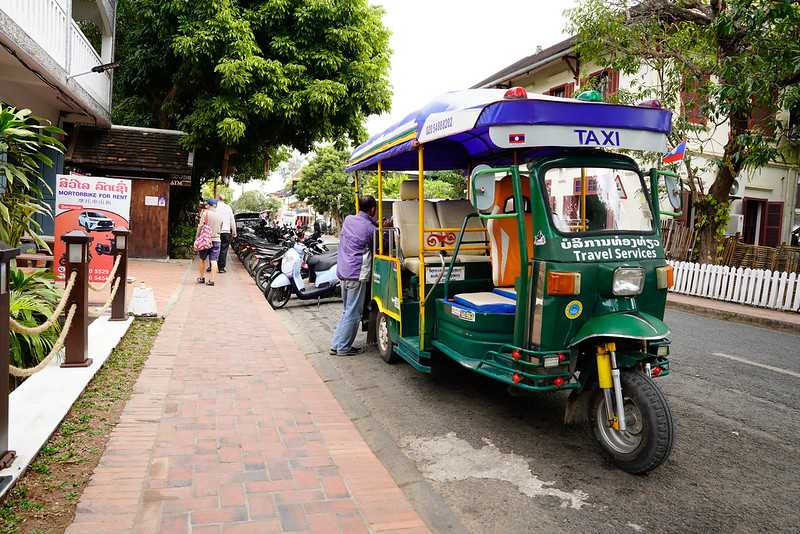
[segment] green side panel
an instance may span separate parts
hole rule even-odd
[[[572,340],[571,345],[575,345],[586,339],[597,336],[617,338],[640,339],[660,339],[666,337],[669,333],[669,328],[664,322],[653,316],[643,312],[630,311],[610,314],[593,317],[587,321]]]
[[[416,369],[423,372],[430,372],[431,368],[427,364],[430,360],[430,352],[419,350],[419,337],[399,337],[394,351]]]
[[[502,345],[511,343],[513,339],[514,320],[512,315],[480,313],[442,300],[437,298],[436,305],[437,320],[435,336],[437,341],[470,358],[482,358],[490,351],[498,351]]]
[[[417,336],[417,341],[419,334],[419,324],[420,320],[419,303],[415,301],[409,301],[405,300],[401,305],[401,317],[402,323],[401,334],[405,337],[410,337]]]
[[[384,308],[389,312],[400,316],[399,279],[397,268],[397,264],[393,261],[384,258],[376,257],[373,262],[372,291],[372,296],[380,301]]]
[[[461,269],[459,276],[464,280],[452,280],[445,284],[446,270],[438,284],[426,283],[425,289],[427,297],[425,303],[424,350],[432,349],[431,343],[434,338],[433,334],[437,321],[438,308],[436,304],[437,299],[444,298],[446,291],[449,296],[464,292],[491,291],[493,287],[491,279],[491,263],[470,263],[456,264],[454,268]],[[413,335],[419,335],[419,324],[421,316],[419,312],[417,277],[411,277],[409,288],[404,287],[403,320],[403,335],[407,337]],[[437,261],[426,264],[426,272],[431,267],[437,268],[437,274],[442,265]],[[428,275],[431,282],[435,281],[436,276]],[[408,321],[415,321],[417,326],[410,326]],[[417,300],[409,302],[408,298]],[[414,308],[410,302],[414,302]]]

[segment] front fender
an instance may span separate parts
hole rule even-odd
[[[596,316],[590,319],[582,326],[569,345],[571,347],[591,338],[600,337],[622,338],[648,340],[662,339],[669,334],[669,327],[661,320],[651,315],[634,310]]]
[[[275,288],[289,286],[291,283],[289,278],[285,274],[281,272],[276,274],[271,281],[269,285],[270,287]]]

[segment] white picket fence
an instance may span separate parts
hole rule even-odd
[[[667,260],[674,269],[674,285],[670,290],[676,293],[698,296],[748,305],[784,310],[800,311],[800,277],[795,273],[790,273],[749,268],[745,269]]]

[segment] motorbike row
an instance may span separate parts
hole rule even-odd
[[[276,309],[284,307],[292,296],[302,300],[317,300],[330,297],[336,298],[341,296],[339,280],[336,275],[337,250],[330,250],[321,238],[327,229],[324,221],[318,220],[314,223],[313,234],[307,235],[307,227],[293,227],[286,225],[271,224],[262,219],[237,221],[237,237],[232,240],[231,247],[271,306]]]

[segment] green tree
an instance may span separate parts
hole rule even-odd
[[[424,173],[425,178],[424,193],[426,199],[457,199],[466,198],[467,178],[457,171],[431,171]],[[399,199],[400,183],[408,179],[415,180],[419,178],[414,173],[410,175],[388,171],[382,173],[382,185],[383,199]],[[362,194],[368,194],[378,198],[378,181],[377,172],[364,172],[360,174],[362,182]]]
[[[226,199],[229,201],[232,199],[234,192],[233,188],[222,184],[218,183],[216,187],[216,195],[214,192],[214,188],[213,183],[208,182],[201,186],[201,196],[203,200],[211,198],[216,198],[220,194],[224,194]]]
[[[776,120],[775,111],[796,108],[800,99],[800,4],[790,0],[651,0],[633,3],[621,0],[584,0],[567,13],[571,21],[570,31],[578,35],[577,48],[583,60],[607,66],[626,74],[638,74],[643,69],[653,69],[660,83],[656,87],[636,86],[631,94],[621,93],[621,98],[657,97],[677,115],[671,140],[675,144],[696,129],[688,119],[688,114],[702,114],[711,129],[724,122],[731,128],[721,157],[713,159],[715,178],[707,192],[695,187],[693,191],[699,231],[698,260],[704,263],[716,262],[718,237],[725,229],[730,201],[729,194],[733,182],[745,168],[758,168],[785,157],[786,125]],[[689,159],[685,159],[689,185],[694,187],[696,170]],[[769,111],[760,123],[752,120],[756,107]],[[687,90],[698,96],[693,101],[679,102],[680,93]]]
[[[250,191],[245,191],[233,202],[232,207],[236,212],[251,211],[259,211],[259,212],[265,208],[265,199],[263,194],[257,190],[248,190]]]
[[[235,147],[239,153],[231,157],[235,179],[264,178],[264,170],[289,156],[284,145],[306,153],[317,141],[362,140],[366,137],[364,119],[390,108],[388,31],[382,23],[383,8],[370,6],[367,0],[126,0],[119,3],[117,54],[126,67],[115,74],[114,123],[182,129],[187,132],[185,147],[196,150],[195,166],[204,177],[218,175],[226,148]]]
[[[269,214],[274,214],[281,208],[282,204],[280,200],[276,198],[271,196],[267,196],[265,200],[265,204],[264,209],[271,213]]]
[[[329,213],[337,220],[337,227],[341,228],[342,220],[344,216],[355,212],[355,193],[353,185],[349,183],[345,171],[346,165],[349,158],[349,151],[330,146],[326,146],[317,149],[313,158],[302,170],[301,178],[295,187],[295,195],[309,204],[319,213]]]

